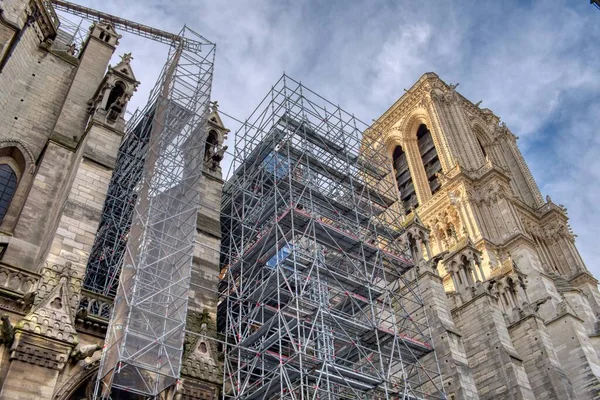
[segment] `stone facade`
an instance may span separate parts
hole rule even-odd
[[[446,393],[450,399],[480,398],[543,399],[593,399],[599,397],[598,330],[598,281],[590,274],[577,250],[564,206],[556,204],[548,197],[544,200],[516,144],[517,137],[488,109],[482,109],[459,94],[455,85],[446,84],[435,73],[427,73],[376,121],[370,135],[380,132],[379,142],[388,152],[395,174],[387,178],[398,182],[398,206],[405,214],[406,240],[416,264],[424,302],[429,305],[429,323],[433,332]],[[412,190],[415,197],[406,198]]]
[[[47,1],[5,0],[0,5],[0,167],[13,172],[16,188],[0,219],[0,305],[2,317],[0,340],[0,399],[86,399],[91,397],[113,300],[82,288],[82,281],[99,222],[108,187],[124,132],[126,106],[139,84],[130,65],[131,54],[124,54],[117,65],[109,65],[121,37],[109,23],[92,24],[87,38],[78,51],[54,41],[58,28],[56,15]],[[217,345],[207,337],[216,337],[216,290],[218,285],[220,236],[219,216],[222,176],[220,165],[226,133],[215,105],[209,117],[209,136],[201,184],[203,188],[194,256],[185,355],[181,383],[164,395],[164,399],[216,399],[221,391],[222,373]]]
[[[387,151],[398,173],[385,179],[408,183],[392,195],[400,200],[393,206],[405,214],[403,239],[410,248],[417,268],[406,278],[418,283],[428,313],[415,316],[431,326],[445,390],[449,399],[592,399],[600,397],[600,294],[597,281],[588,271],[577,250],[564,206],[543,198],[517,146],[516,137],[490,110],[477,107],[433,73],[427,73],[380,118],[366,135],[382,132],[376,139]],[[108,24],[96,23],[78,54],[55,45],[56,16],[44,1],[4,0],[0,6],[0,169],[11,170],[17,185],[0,219],[0,306],[3,315],[0,331],[0,399],[90,399],[112,304],[112,299],[83,289],[81,284],[124,130],[123,110],[138,84],[129,62],[132,56],[126,53],[114,68],[108,65],[121,36]],[[214,103],[209,118],[188,319],[181,384],[163,396],[169,399],[218,399],[222,383],[222,361],[216,339],[216,315],[219,274],[223,142],[227,133]],[[123,90],[116,108],[110,98],[117,85]],[[415,193],[408,203],[403,201],[406,189]]]

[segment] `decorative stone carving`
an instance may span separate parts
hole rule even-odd
[[[77,343],[77,334],[75,329],[73,317],[78,303],[81,286],[81,279],[71,267],[71,263],[67,262],[64,267],[55,265],[42,268],[40,280],[37,285],[37,296],[32,300],[33,307],[23,319],[15,325],[15,339],[11,348],[10,358],[58,370],[62,370],[70,355],[72,349]]]
[[[121,62],[114,66],[109,66],[106,74],[93,97],[88,104],[88,111],[92,116],[97,121],[111,125],[117,124],[116,127],[121,130],[124,126],[124,116],[127,104],[141,82],[137,81],[130,63],[133,58],[129,52],[121,56]]]
[[[25,294],[24,294],[22,298],[19,301],[25,311],[27,311],[32,307],[36,297],[37,293],[35,292],[29,292]]]
[[[73,364],[88,357],[91,357],[94,353],[103,347],[97,344],[92,344],[84,345],[78,344],[73,350],[70,355],[70,359]]]
[[[12,324],[9,319],[9,315],[5,314],[1,316],[2,325],[0,329],[0,343],[8,347],[11,345],[14,339],[14,328]]]
[[[223,144],[227,137],[229,130],[225,128],[218,112],[218,102],[215,101],[210,103],[210,113],[208,117],[208,128],[204,160],[204,164],[207,169],[212,172],[221,173],[221,168],[220,164],[224,157],[226,151],[228,147],[223,145]]]
[[[495,180],[489,184],[483,187],[478,190],[476,198],[479,202],[487,205],[491,205],[496,203],[505,198],[510,197],[510,190],[504,185]]]
[[[32,291],[38,279],[38,275],[33,273],[4,265],[0,265],[0,288],[19,294],[24,295],[27,293]]]
[[[430,217],[428,225],[431,230],[432,238],[440,250],[447,250],[456,244],[462,236],[463,228],[464,228],[457,209],[455,206],[451,205]]]
[[[50,267],[47,266],[42,268],[41,275],[37,288],[37,295],[34,304],[36,306],[46,299],[50,292],[51,292],[58,286],[62,284],[68,289],[69,297],[66,304],[70,307],[72,313],[75,313],[78,307],[82,286],[82,276],[72,268],[71,262],[67,261],[64,266],[54,265]]]
[[[526,304],[523,308],[523,316],[528,315],[537,315],[539,308],[549,300],[551,300],[551,296],[547,296],[534,302]]]
[[[62,342],[41,337],[37,335],[30,335],[26,332],[20,331],[16,329],[15,338],[10,350],[10,360],[18,360],[23,362],[61,371],[67,362],[73,345]]]
[[[113,305],[113,299],[84,289],[81,292],[81,296],[76,315],[78,319],[85,319],[89,316],[97,317],[108,320],[111,316]]]
[[[69,289],[65,280],[61,280],[45,297],[43,297],[41,302],[37,305],[18,323],[17,328],[25,332],[30,332],[70,343],[76,343],[76,333],[73,318],[73,311],[69,303],[71,295]]]
[[[208,310],[205,309],[202,313],[190,311],[188,313],[186,326],[189,332],[195,332],[186,334],[184,342],[184,353],[182,365],[182,375],[197,378],[202,378],[203,380],[217,384],[222,381],[222,370],[219,361],[219,355],[211,338],[216,336],[216,326],[209,314]]]

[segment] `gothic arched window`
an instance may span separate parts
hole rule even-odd
[[[4,218],[17,187],[17,176],[15,172],[11,166],[7,164],[0,164],[0,222]]]
[[[405,212],[408,214],[411,208],[418,206],[418,201],[409,168],[405,152],[402,150],[401,146],[397,146],[393,153],[393,166],[400,196]]]
[[[476,138],[476,139],[479,145],[480,149],[481,150],[483,155],[485,159],[488,159],[487,153],[479,137]]]
[[[105,110],[109,110],[112,105],[120,98],[122,97],[125,92],[126,87],[124,83],[120,81],[118,81],[112,89],[109,95]]]
[[[432,196],[440,189],[441,185],[438,180],[437,175],[442,170],[440,161],[434,144],[432,135],[431,133],[425,124],[421,124],[417,131],[417,137],[419,150]]]
[[[211,130],[208,135],[205,146],[204,160],[207,162],[210,161],[210,160],[213,155],[213,151],[218,145],[218,136],[216,132],[217,131]]]

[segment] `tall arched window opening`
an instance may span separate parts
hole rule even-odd
[[[405,152],[402,150],[401,146],[397,146],[393,153],[393,162],[394,170],[400,196],[405,211],[408,215],[412,207],[418,207],[418,202],[413,182],[409,169]]]
[[[431,133],[425,124],[421,124],[418,129],[417,134],[418,146],[422,161],[426,174],[428,182],[432,195],[436,193],[440,189],[441,185],[436,175],[442,170],[441,165],[433,140]]]
[[[126,87],[125,86],[123,82],[118,81],[112,89],[109,95],[106,106],[105,110],[109,110],[112,105],[119,99],[122,97],[125,92]]]
[[[214,150],[217,148],[218,144],[218,137],[217,133],[213,130],[211,130],[208,135],[205,146],[204,158],[205,162],[211,161],[210,160],[214,154]]]
[[[16,190],[17,186],[17,176],[15,172],[11,166],[7,164],[0,164],[0,222],[2,221],[7,212],[8,208]]]
[[[485,149],[480,139],[478,137],[476,138],[483,155],[486,160],[487,158],[487,154]]]

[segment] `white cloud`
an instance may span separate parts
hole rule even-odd
[[[366,121],[376,118],[425,72],[434,71],[447,82],[460,82],[460,92],[496,112],[521,139],[520,143],[542,190],[569,208],[579,247],[590,268],[600,277],[600,249],[594,242],[599,233],[600,215],[594,211],[599,202],[600,152],[597,130],[600,115],[589,104],[598,104],[600,89],[599,65],[600,13],[585,1],[481,2],[393,1],[353,2],[232,1],[222,2],[188,0],[131,2],[82,0],[83,4],[169,31],[178,31],[184,23],[218,44],[213,97],[219,101],[223,110],[244,119],[284,71]],[[118,52],[133,51],[135,59],[133,65],[143,86],[133,100],[142,105],[166,56],[166,47],[126,36]]]

